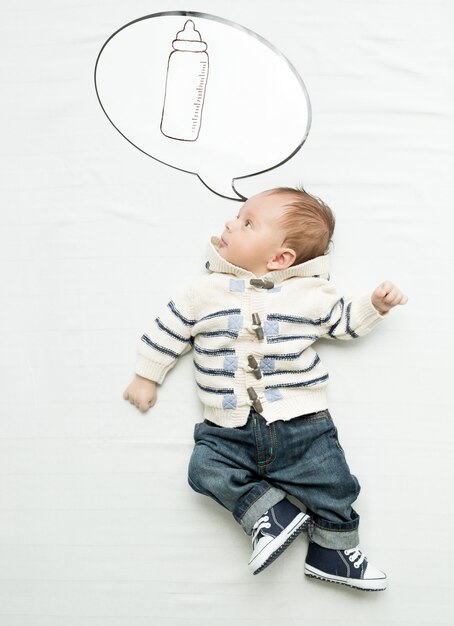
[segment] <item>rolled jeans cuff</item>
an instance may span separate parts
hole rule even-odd
[[[310,540],[325,548],[334,549],[338,550],[356,548],[359,543],[359,533],[358,529],[359,523],[359,516],[354,512],[355,517],[350,521],[343,524],[339,524],[323,520],[318,520],[316,515],[311,519],[311,523],[308,530]]]
[[[237,505],[233,511],[233,515],[243,528],[248,535],[252,535],[252,530],[254,525],[261,516],[272,507],[285,498],[286,494],[285,492],[270,485],[265,481],[261,481],[258,485],[251,490]]]

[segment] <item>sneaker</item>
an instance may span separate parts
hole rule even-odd
[[[308,525],[310,520],[309,516],[301,511],[288,500],[284,499],[265,512],[259,519],[253,527],[252,538],[253,551],[249,563],[250,570],[254,575],[260,572],[273,562]]]
[[[335,583],[343,584],[354,588],[366,591],[377,591],[386,589],[387,583],[386,574],[370,564],[364,554],[357,547],[352,549],[340,550],[328,549],[311,542],[307,554],[304,573],[308,576]]]

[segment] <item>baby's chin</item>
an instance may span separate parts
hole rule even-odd
[[[215,236],[214,235],[211,239],[212,244],[220,255],[227,260],[227,256],[226,256],[228,248],[224,241],[219,237]]]
[[[221,244],[217,249],[219,255],[225,260],[231,263],[232,262],[229,256],[227,247],[221,243]]]
[[[232,252],[230,248],[224,243],[223,243],[219,237],[214,236],[211,238],[211,242],[216,249],[219,255],[225,260],[229,263],[237,267],[248,270],[248,268],[242,263],[240,259],[232,257]]]
[[[219,239],[219,243],[216,247],[218,254],[225,260],[230,263],[234,265],[236,265],[236,264],[235,260],[231,258],[231,255],[228,246],[225,244]]]

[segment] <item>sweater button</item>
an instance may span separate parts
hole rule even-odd
[[[247,390],[247,392],[252,403],[253,408],[255,409],[257,413],[261,413],[263,411],[263,407],[254,388],[250,386]]]
[[[259,366],[257,361],[253,355],[248,355],[248,364],[252,371],[252,372],[257,379],[261,379],[262,377],[262,373]]]
[[[253,313],[252,316],[252,328],[256,335],[259,340],[263,340],[264,338],[264,333],[260,318],[258,314],[259,313]]]
[[[263,289],[270,289],[274,288],[274,283],[271,281],[267,279],[250,279],[250,284],[255,287]]]

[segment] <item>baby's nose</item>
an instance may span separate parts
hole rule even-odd
[[[228,220],[225,224],[225,226],[228,231],[232,231],[233,227],[233,220]]]

